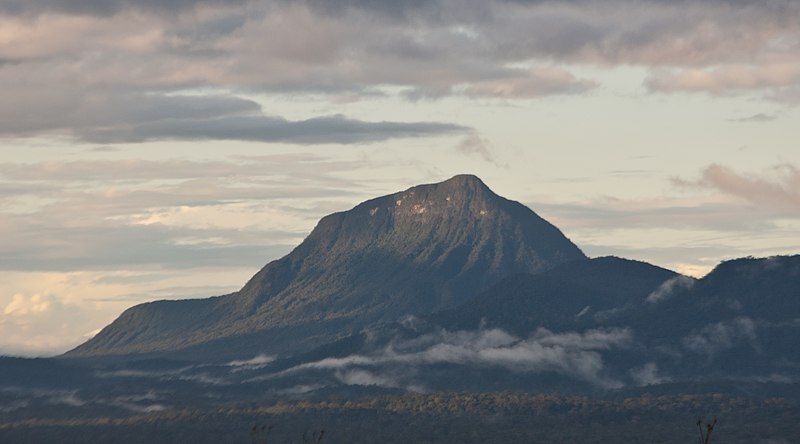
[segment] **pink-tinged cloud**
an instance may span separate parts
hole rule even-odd
[[[650,90],[664,92],[707,92],[715,94],[722,94],[746,90],[754,90],[789,87],[800,84],[800,59],[796,62],[761,65],[729,65],[706,69],[663,70],[655,73],[647,79],[646,84]]]
[[[757,207],[779,210],[800,210],[800,169],[790,164],[785,164],[774,167],[767,175],[758,175],[741,173],[723,165],[713,164],[705,169],[698,180],[690,181],[679,179],[674,180],[679,185],[714,189],[725,194],[742,199]]]
[[[520,76],[475,82],[468,85],[464,91],[466,95],[471,96],[495,97],[509,99],[533,98],[551,95],[566,94],[576,94],[585,92],[598,86],[597,82],[586,79],[579,79],[565,69],[557,67],[537,67],[526,72],[522,72]]]

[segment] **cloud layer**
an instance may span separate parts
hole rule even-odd
[[[0,107],[0,135],[15,136],[47,134],[72,136],[84,142],[99,143],[126,143],[156,140],[235,140],[259,142],[280,142],[294,144],[337,144],[370,143],[390,139],[464,133],[469,130],[461,125],[431,122],[369,122],[348,118],[342,115],[332,115],[293,121],[280,117],[262,114],[260,105],[250,100],[228,95],[213,95],[199,96],[152,94],[104,94],[71,92],[63,97],[50,97],[44,101],[35,101],[30,97],[20,97],[14,106]]]
[[[553,95],[584,94],[600,86],[597,80],[578,75],[581,67],[639,66],[648,72],[645,86],[652,92],[707,92],[715,95],[755,93],[774,100],[791,102],[800,88],[800,5],[790,0],[674,2],[649,0],[579,1],[508,1],[438,0],[405,2],[223,1],[208,0],[150,1],[4,1],[0,5],[0,84],[15,86],[3,92],[4,100],[0,107],[0,135],[70,134],[86,140],[131,141],[158,138],[219,139],[242,138],[246,140],[310,143],[350,143],[458,130],[457,126],[428,123],[366,123],[338,116],[312,116],[295,122],[274,114],[259,115],[256,103],[238,97],[238,93],[318,93],[363,98],[386,93],[386,87],[399,88],[403,96],[413,99],[458,96],[477,98],[527,99]]]
[[[593,330],[581,333],[574,332],[556,333],[541,328],[526,339],[520,339],[500,329],[452,332],[444,330],[407,341],[398,341],[391,344],[385,349],[373,355],[353,355],[341,358],[329,358],[296,366],[270,377],[277,377],[309,370],[332,370],[340,382],[351,385],[374,385],[388,387],[405,387],[413,390],[419,388],[409,376],[415,373],[409,369],[418,369],[424,366],[440,364],[504,368],[515,372],[530,373],[554,372],[571,376],[605,388],[620,387],[621,383],[607,376],[600,351],[627,347],[632,341],[632,334],[625,329]]]

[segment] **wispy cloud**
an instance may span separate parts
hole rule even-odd
[[[724,321],[705,326],[697,332],[687,336],[683,340],[684,347],[696,353],[702,353],[709,356],[709,359],[721,352],[742,344],[749,346],[757,350],[760,349],[757,332],[757,322],[748,317],[740,317],[729,321]]]
[[[685,276],[677,276],[670,279],[663,283],[655,290],[648,295],[645,300],[649,303],[657,303],[668,299],[672,297],[674,293],[683,290],[692,288],[696,282],[693,278]]]
[[[499,162],[491,149],[489,141],[481,137],[477,134],[473,133],[466,136],[460,141],[456,147],[457,151],[465,155],[472,156],[478,156],[487,162],[489,162],[498,166],[507,166]]]
[[[727,119],[731,122],[748,123],[760,123],[769,122],[777,119],[779,117],[775,114],[758,113],[745,117]]]
[[[741,199],[751,205],[765,210],[778,211],[795,211],[800,208],[800,170],[792,164],[782,164],[774,167],[762,175],[741,173],[731,168],[718,164],[712,164],[703,170],[699,179],[695,180],[675,179],[676,184],[686,187],[697,187],[713,189],[730,196]]]
[[[280,155],[215,161],[168,160],[158,161],[132,160],[86,160],[80,161],[0,164],[0,201],[7,204],[0,213],[0,230],[7,241],[0,246],[0,268],[19,270],[72,270],[108,266],[163,263],[174,266],[233,265],[253,265],[285,252],[301,240],[326,211],[321,208],[308,214],[299,203],[295,211],[290,203],[299,199],[306,204],[323,201],[329,204],[336,198],[356,201],[360,192],[356,183],[338,178],[336,173],[371,167],[365,162],[334,160],[324,157],[299,154],[287,156]],[[209,256],[207,262],[197,261],[205,255]]]
[[[353,355],[341,358],[329,358],[296,366],[272,376],[276,377],[311,370],[333,370],[340,381],[347,384],[416,388],[421,387],[412,379],[408,379],[408,370],[398,371],[397,367],[420,368],[429,365],[446,363],[467,366],[500,367],[516,372],[531,373],[554,372],[572,376],[603,387],[615,387],[622,384],[603,373],[605,369],[600,351],[627,347],[632,342],[632,334],[627,330],[618,329],[606,330],[592,330],[585,332],[554,333],[541,328],[527,339],[520,339],[500,329],[487,330],[451,332],[444,330],[407,341],[394,342],[385,349],[373,355]]]
[[[669,92],[683,91],[688,92],[708,92],[714,94],[730,93],[740,91],[778,89],[793,87],[800,82],[800,66],[797,59],[787,63],[757,65],[737,65],[706,69],[689,69],[657,72],[647,80],[647,86],[654,90]]]
[[[629,373],[635,382],[639,385],[643,386],[659,384],[672,381],[671,378],[660,373],[657,365],[653,362],[647,362],[644,366],[632,369]]]
[[[262,368],[268,365],[274,361],[276,357],[264,354],[263,354],[259,354],[249,359],[238,360],[234,360],[227,363],[228,366],[233,367],[234,372],[242,370],[247,371]]]

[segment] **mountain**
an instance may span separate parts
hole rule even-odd
[[[538,274],[520,274],[507,278],[459,306],[437,313],[429,318],[431,322],[449,329],[500,328],[519,335],[526,335],[538,328],[542,327],[557,331],[574,330],[589,327],[597,327],[597,315],[640,304],[663,283],[678,276],[675,272],[642,262],[614,257],[602,257],[581,261],[573,261]]]
[[[614,257],[588,258],[557,229],[521,204],[499,197],[474,176],[457,176],[442,183],[423,185],[362,203],[351,210],[326,216],[300,245],[287,256],[268,264],[237,293],[208,299],[152,302],[131,308],[91,340],[66,355],[72,357],[107,357],[171,359],[204,363],[197,368],[181,364],[181,378],[231,379],[225,360],[241,361],[254,356],[259,364],[240,368],[236,381],[259,381],[271,390],[293,390],[304,386],[347,391],[364,386],[395,390],[493,390],[556,391],[577,393],[682,381],[735,381],[755,384],[800,381],[800,256],[738,259],[724,262],[698,280],[643,262]]]
[[[262,441],[271,430],[270,440],[293,440],[323,426],[330,442],[377,441],[452,441],[456,429],[461,441],[506,442],[520,437],[509,431],[530,430],[529,441],[641,441],[645,429],[651,442],[684,442],[692,437],[698,415],[720,414],[720,442],[756,442],[770,436],[780,443],[795,437],[800,411],[800,255],[727,260],[699,280],[643,262],[615,257],[586,258],[560,231],[520,204],[497,196],[474,176],[457,176],[443,183],[424,185],[362,203],[351,210],[326,216],[292,253],[263,267],[238,293],[206,299],[155,302],[132,307],[90,341],[67,354],[71,359],[0,359],[0,387],[0,442],[39,442],[62,438],[122,442],[194,440]],[[603,425],[598,429],[574,428],[574,424]]]
[[[521,204],[498,196],[474,175],[460,175],[440,183],[416,186],[404,191],[363,202],[352,209],[324,217],[305,240],[288,255],[265,266],[237,293],[206,299],[152,302],[132,307],[92,339],[66,354],[70,357],[183,352],[186,356],[223,357],[250,353],[291,354],[336,341],[377,323],[392,322],[406,315],[426,315],[458,305],[509,276],[521,273],[536,274],[569,262],[587,260],[584,254],[555,227]]]
[[[699,280],[643,262],[615,257],[586,258],[560,231],[520,204],[499,197],[473,176],[457,176],[442,183],[420,186],[362,203],[351,210],[326,216],[292,253],[265,266],[238,292],[216,298],[148,303],[131,308],[89,342],[66,354],[73,359],[0,359],[0,387],[0,442],[42,442],[65,436],[80,440],[139,442],[145,435],[157,441],[206,441],[222,439],[261,441],[275,427],[269,440],[292,440],[324,425],[332,442],[372,441],[452,441],[456,429],[461,441],[510,441],[524,435],[531,441],[564,441],[565,431],[580,431],[570,442],[599,442],[597,430],[606,430],[607,441],[641,442],[644,429],[650,441],[683,442],[691,438],[698,415],[719,414],[723,432],[714,437],[726,442],[756,442],[770,436],[783,443],[797,435],[800,401],[800,255],[727,260]]]
[[[299,358],[277,363],[269,370],[274,382],[283,378],[287,384],[370,385],[430,391],[498,391],[509,390],[533,392],[594,393],[615,389],[660,385],[662,393],[679,393],[683,390],[717,390],[750,396],[759,393],[799,393],[800,369],[800,256],[780,256],[765,258],[744,258],[724,262],[702,279],[694,279],[642,262],[610,257],[569,262],[537,274],[519,274],[508,277],[459,305],[426,316],[378,326]]]

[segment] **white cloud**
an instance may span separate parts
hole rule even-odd
[[[675,291],[679,291],[690,288],[694,285],[695,281],[694,279],[686,276],[677,276],[664,282],[655,290],[648,295],[645,300],[649,303],[658,303],[671,297]]]
[[[227,363],[227,366],[234,367],[233,371],[250,370],[262,368],[267,365],[271,363],[275,360],[274,356],[263,354],[259,354],[250,359],[242,360],[234,360]]]
[[[622,383],[604,374],[605,368],[600,352],[604,350],[624,348],[631,344],[632,336],[628,330],[617,329],[607,330],[592,330],[581,333],[574,332],[554,333],[541,328],[527,339],[520,339],[500,329],[485,330],[452,332],[444,330],[410,340],[391,343],[386,349],[371,355],[353,355],[341,358],[330,358],[302,364],[271,376],[275,377],[314,369],[335,371],[338,379],[345,383],[351,382],[360,385],[377,385],[391,387],[419,387],[411,377],[414,369],[429,365],[446,363],[467,366],[499,367],[522,373],[554,372],[569,375],[603,387],[618,387]],[[377,369],[379,373],[365,371],[364,367]]]
[[[28,296],[21,294],[16,294],[12,297],[12,301],[4,308],[3,314],[13,316],[23,316],[31,314],[42,314],[52,309],[56,309],[55,305],[61,304],[56,297],[48,294],[36,294]]]
[[[398,388],[399,386],[396,379],[389,377],[376,374],[365,370],[357,369],[351,370],[340,370],[335,372],[336,378],[341,382],[346,385],[376,386],[390,388]]]
[[[57,353],[77,345],[85,339],[82,335],[87,324],[96,325],[103,320],[93,319],[98,316],[98,310],[88,306],[81,306],[67,302],[57,296],[48,293],[28,294],[15,294],[3,309],[0,319],[0,354],[48,355]]]

